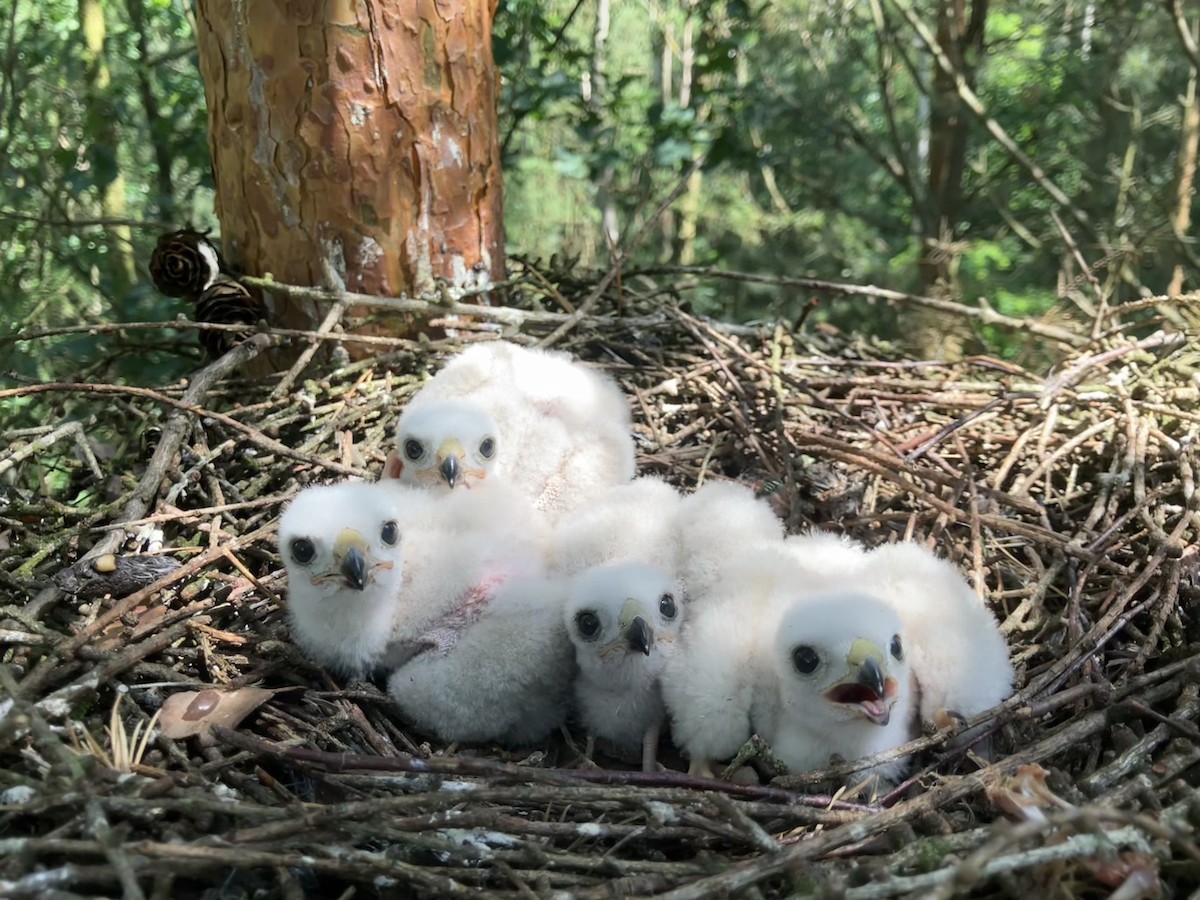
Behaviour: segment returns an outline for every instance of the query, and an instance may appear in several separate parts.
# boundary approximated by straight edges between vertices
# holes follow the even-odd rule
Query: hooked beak
[[[438,462],[438,471],[440,476],[450,488],[454,488],[462,474],[462,463],[465,458],[465,452],[460,442],[455,438],[448,438],[437,448],[436,455]]]
[[[347,586],[362,591],[366,586],[370,570],[367,557],[369,548],[363,536],[356,530],[347,528],[340,533],[334,546],[334,560]]]
[[[884,675],[878,661],[872,657],[868,657],[861,665],[858,674],[858,683],[870,688],[877,696],[882,698],[885,692]]]
[[[626,632],[629,647],[633,650],[639,651],[648,657],[653,641],[653,634],[649,625],[643,617],[637,616],[633,620]]]
[[[439,466],[438,470],[442,478],[449,487],[453,488],[458,480],[460,469],[458,457],[453,455],[449,455],[444,458]]]
[[[628,648],[648,656],[654,643],[654,635],[653,630],[649,624],[644,606],[633,598],[627,598],[623,604],[618,619],[618,625],[627,643]]]
[[[898,698],[899,688],[895,679],[886,675],[881,664],[883,656],[874,643],[861,639],[855,642],[847,659],[850,669],[850,676],[833,686],[825,695],[828,700],[854,708],[854,712],[876,725],[885,726],[890,722],[890,710]]]

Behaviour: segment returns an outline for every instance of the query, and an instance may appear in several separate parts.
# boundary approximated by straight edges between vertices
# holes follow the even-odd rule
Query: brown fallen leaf
[[[158,726],[164,735],[175,740],[196,736],[200,738],[201,744],[208,746],[214,743],[211,733],[211,726],[219,725],[233,729],[237,727],[244,718],[273,696],[276,691],[250,686],[228,691],[210,688],[199,691],[184,691],[171,695],[163,705]]]

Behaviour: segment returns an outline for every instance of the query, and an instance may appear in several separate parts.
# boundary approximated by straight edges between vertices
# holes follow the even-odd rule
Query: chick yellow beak
[[[629,598],[625,601],[619,614],[618,623],[622,636],[626,639],[629,648],[648,656],[654,643],[654,637],[653,630],[649,624],[646,611],[642,604],[633,598]]]
[[[895,678],[885,673],[886,657],[881,649],[873,642],[864,638],[855,639],[846,658],[848,675],[825,693],[826,698],[835,703],[855,707],[855,712],[874,724],[885,726],[890,722],[890,712],[899,695],[899,687]]]
[[[370,573],[369,557],[370,547],[363,535],[355,529],[347,528],[340,532],[334,545],[333,555],[334,563],[344,579],[347,586],[360,590],[365,589]]]
[[[465,458],[465,452],[460,441],[455,438],[447,438],[437,449],[436,456],[438,463],[438,471],[441,477],[452,489],[461,476],[462,463]]]

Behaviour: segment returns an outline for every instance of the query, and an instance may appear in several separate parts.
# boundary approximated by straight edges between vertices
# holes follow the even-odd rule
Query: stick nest
[[[34,384],[3,393],[47,403],[47,427],[9,434],[0,456],[2,562],[0,755],[0,893],[9,896],[244,897],[455,896],[486,889],[493,896],[961,896],[1147,896],[1191,890],[1200,872],[1194,788],[1200,756],[1200,635],[1190,609],[1197,596],[1196,396],[1182,336],[1121,337],[1076,351],[1048,377],[986,357],[950,364],[908,361],[884,346],[834,335],[723,328],[661,304],[592,314],[586,315],[460,322],[457,338],[391,342],[381,357],[356,363],[316,361],[285,379],[221,378],[221,361],[187,383],[152,390],[111,384]],[[287,592],[272,530],[282,505],[304,485],[379,473],[401,407],[454,348],[499,332],[518,342],[545,338],[612,373],[630,393],[642,470],[690,488],[703,479],[742,479],[766,494],[792,530],[821,527],[873,544],[900,539],[926,541],[967,571],[1003,624],[1017,670],[1018,694],[978,720],[985,741],[957,742],[948,730],[917,739],[911,779],[879,791],[844,764],[755,786],[721,788],[675,771],[648,776],[600,756],[601,769],[575,769],[583,735],[558,736],[518,753],[491,746],[447,746],[401,722],[378,684],[334,681],[290,645],[282,604]],[[151,719],[174,693],[250,701],[198,737],[171,739]],[[534,311],[564,301],[570,286],[537,275],[513,301]],[[69,504],[37,490],[50,459],[71,487]],[[127,566],[160,547],[181,566]],[[337,344],[338,323],[299,340]],[[89,585],[118,566],[129,582]]]

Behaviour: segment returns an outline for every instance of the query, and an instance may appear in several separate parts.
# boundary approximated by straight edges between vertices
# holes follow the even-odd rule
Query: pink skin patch
[[[426,645],[429,650],[440,656],[445,656],[456,644],[461,631],[478,620],[494,594],[495,589],[507,581],[511,573],[499,569],[488,574],[479,582],[468,589],[463,595],[459,603],[435,626],[420,636],[419,642]]]

